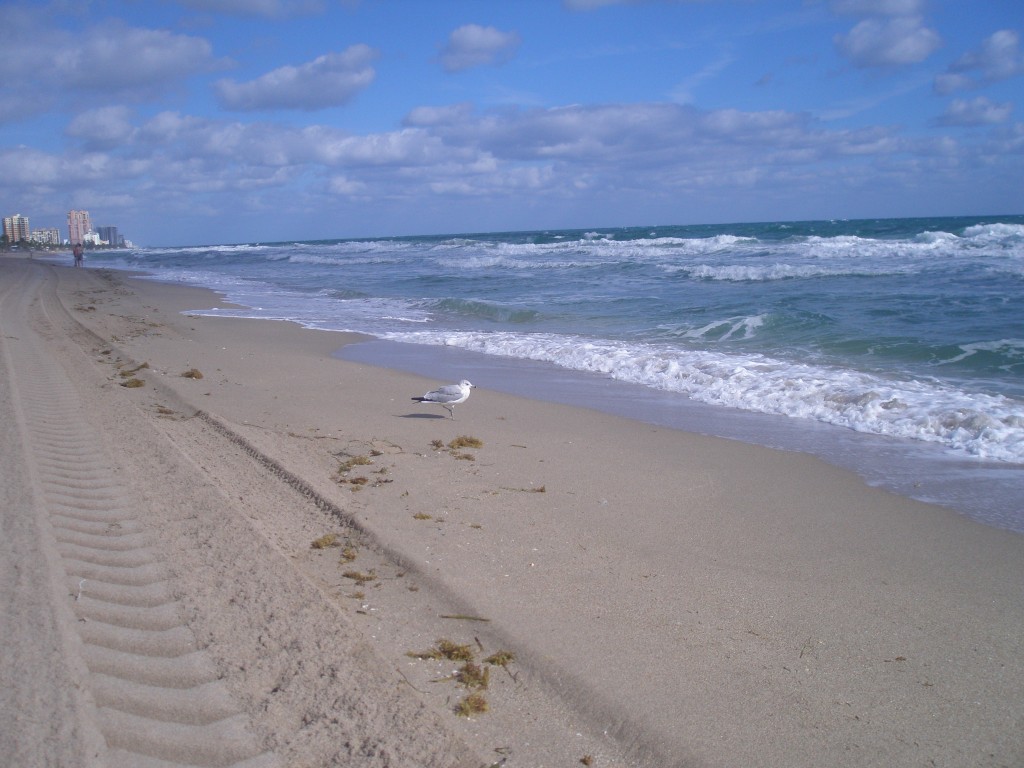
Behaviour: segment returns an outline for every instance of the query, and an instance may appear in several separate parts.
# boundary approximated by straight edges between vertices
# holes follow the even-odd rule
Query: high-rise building
[[[85,242],[87,233],[92,229],[90,218],[88,211],[83,211],[73,210],[68,212],[68,219],[69,241],[72,245]]]
[[[3,218],[3,233],[6,238],[8,243],[12,244],[17,243],[23,240],[29,240],[30,234],[29,219],[19,214]]]
[[[110,247],[116,248],[121,246],[121,240],[116,226],[103,226],[97,228],[97,232],[101,240],[107,242]]]

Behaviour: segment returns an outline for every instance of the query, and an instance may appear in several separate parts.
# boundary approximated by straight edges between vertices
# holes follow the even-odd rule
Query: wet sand
[[[874,488],[812,457],[660,428],[592,411],[477,389],[451,420],[443,409],[409,400],[443,382],[338,359],[332,353],[358,338],[276,322],[188,316],[181,311],[217,305],[214,293],[110,273],[0,257],[0,413],[8,427],[0,441],[3,474],[0,590],[4,603],[0,749],[26,765],[179,765],[552,766],[747,766],[1020,765],[1024,757],[1024,537]],[[487,674],[486,712],[462,717],[454,711],[471,692],[474,669]],[[411,657],[435,649],[442,638],[467,647],[473,662]]]

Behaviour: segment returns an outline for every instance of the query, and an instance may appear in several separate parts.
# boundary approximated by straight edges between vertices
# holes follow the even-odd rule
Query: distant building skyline
[[[95,247],[107,246],[114,248],[134,247],[133,243],[122,235],[117,226],[112,225],[93,228],[90,212],[86,210],[72,210],[67,213],[68,239],[63,241],[58,227],[39,227],[31,230],[29,218],[19,213],[3,217],[3,235],[7,244],[12,246],[21,242],[60,246],[65,244],[72,245],[79,244]]]

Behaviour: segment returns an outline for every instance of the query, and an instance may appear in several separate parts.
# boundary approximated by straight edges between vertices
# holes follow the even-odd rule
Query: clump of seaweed
[[[369,457],[364,455],[350,456],[346,461],[341,462],[338,469],[338,474],[344,474],[350,471],[357,466],[373,465],[373,460]]]
[[[462,460],[475,461],[475,457],[471,454],[461,451],[462,448],[479,448],[483,447],[483,441],[477,438],[465,435],[461,435],[453,439],[446,445],[440,440],[435,439],[431,443],[432,448],[439,451],[447,449],[448,453],[455,458]]]
[[[358,554],[357,548],[351,545],[347,545],[341,550],[340,562],[347,563],[355,560]]]
[[[136,388],[145,386],[145,382],[143,380],[136,378],[130,378],[125,381],[121,382],[121,387],[132,388]]]
[[[511,651],[503,650],[499,650],[484,659],[485,663],[495,666],[500,666],[504,668],[510,663],[515,661],[515,655]]]
[[[448,443],[448,447],[452,450],[456,450],[460,448],[483,448],[483,443],[479,438],[463,435],[457,437]]]
[[[337,472],[337,481],[340,483],[347,483],[357,486],[362,486],[369,483],[369,478],[359,476],[350,478],[347,475],[356,467],[361,466],[373,465],[373,461],[369,456],[361,455],[351,456],[346,460],[340,463]],[[358,490],[358,487],[352,490]]]
[[[376,580],[377,576],[374,570],[371,569],[369,572],[365,573],[353,570],[346,571],[341,575],[344,577],[354,581],[361,586]]]
[[[463,452],[459,449],[466,448],[481,448],[484,442],[479,439],[471,436],[461,435],[450,441],[446,447],[442,440],[435,439],[430,443],[434,449],[439,451],[447,449],[448,453],[455,458],[462,460],[475,461],[475,457],[469,453]]]
[[[471,661],[467,661],[454,675],[454,679],[461,685],[469,689],[473,689],[484,690],[488,688],[489,680],[489,668],[480,666]]]
[[[181,377],[193,379],[198,380],[203,378],[202,372],[195,368],[191,368],[181,373]]]
[[[437,641],[434,647],[426,651],[418,652],[407,652],[406,655],[412,658],[437,660],[444,659],[458,661],[472,661],[473,657],[473,652],[471,646],[467,645],[458,644],[450,640],[442,638]]]
[[[463,662],[462,666],[448,676],[432,681],[437,682],[452,681],[461,686],[472,691],[454,707],[454,711],[458,716],[469,717],[489,711],[489,704],[480,692],[489,688],[491,666],[502,666],[515,681],[515,675],[508,671],[508,666],[515,658],[514,654],[505,650],[499,650],[489,656],[479,664],[475,662],[473,647],[442,638],[436,641],[435,645],[426,651],[408,652],[406,655],[412,658],[437,661],[444,660]],[[442,618],[463,619],[487,621],[487,619],[459,614],[461,615],[443,615]],[[483,646],[477,638],[476,643],[483,653]]]
[[[376,476],[372,478],[364,475],[348,476],[349,468],[341,468],[335,478],[337,483],[350,485],[352,491],[358,491],[365,487],[377,487],[394,482],[391,478],[387,477],[388,472],[388,468],[381,468],[371,473]],[[373,463],[368,460],[366,463]]]
[[[519,487],[517,488],[501,486],[502,490],[519,492],[530,493],[546,493],[546,486],[544,485],[534,487]]]
[[[144,362],[134,368],[121,371],[119,374],[122,378],[127,378],[131,377],[136,373],[141,370],[150,368],[148,362]]]
[[[337,533],[328,533],[316,539],[311,544],[311,548],[316,549],[324,549],[339,545],[337,541],[338,537]]]
[[[419,520],[428,520],[432,519],[432,515],[422,512],[418,512],[413,514],[413,518]]]
[[[455,708],[456,714],[462,717],[470,717],[476,714],[486,713],[489,709],[489,705],[484,696],[479,693],[472,693],[465,697]]]

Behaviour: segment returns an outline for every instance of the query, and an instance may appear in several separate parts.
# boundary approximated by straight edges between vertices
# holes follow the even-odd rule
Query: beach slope
[[[1024,538],[864,485],[857,477],[807,456],[669,430],[589,411],[495,394],[482,382],[452,420],[444,410],[409,400],[443,382],[338,360],[331,353],[357,336],[306,330],[288,323],[189,316],[218,302],[212,292],[4,257],[0,261],[0,473],[0,597],[3,601],[0,749],[19,765],[474,766],[634,765],[733,766],[1021,765],[1024,757]]]

